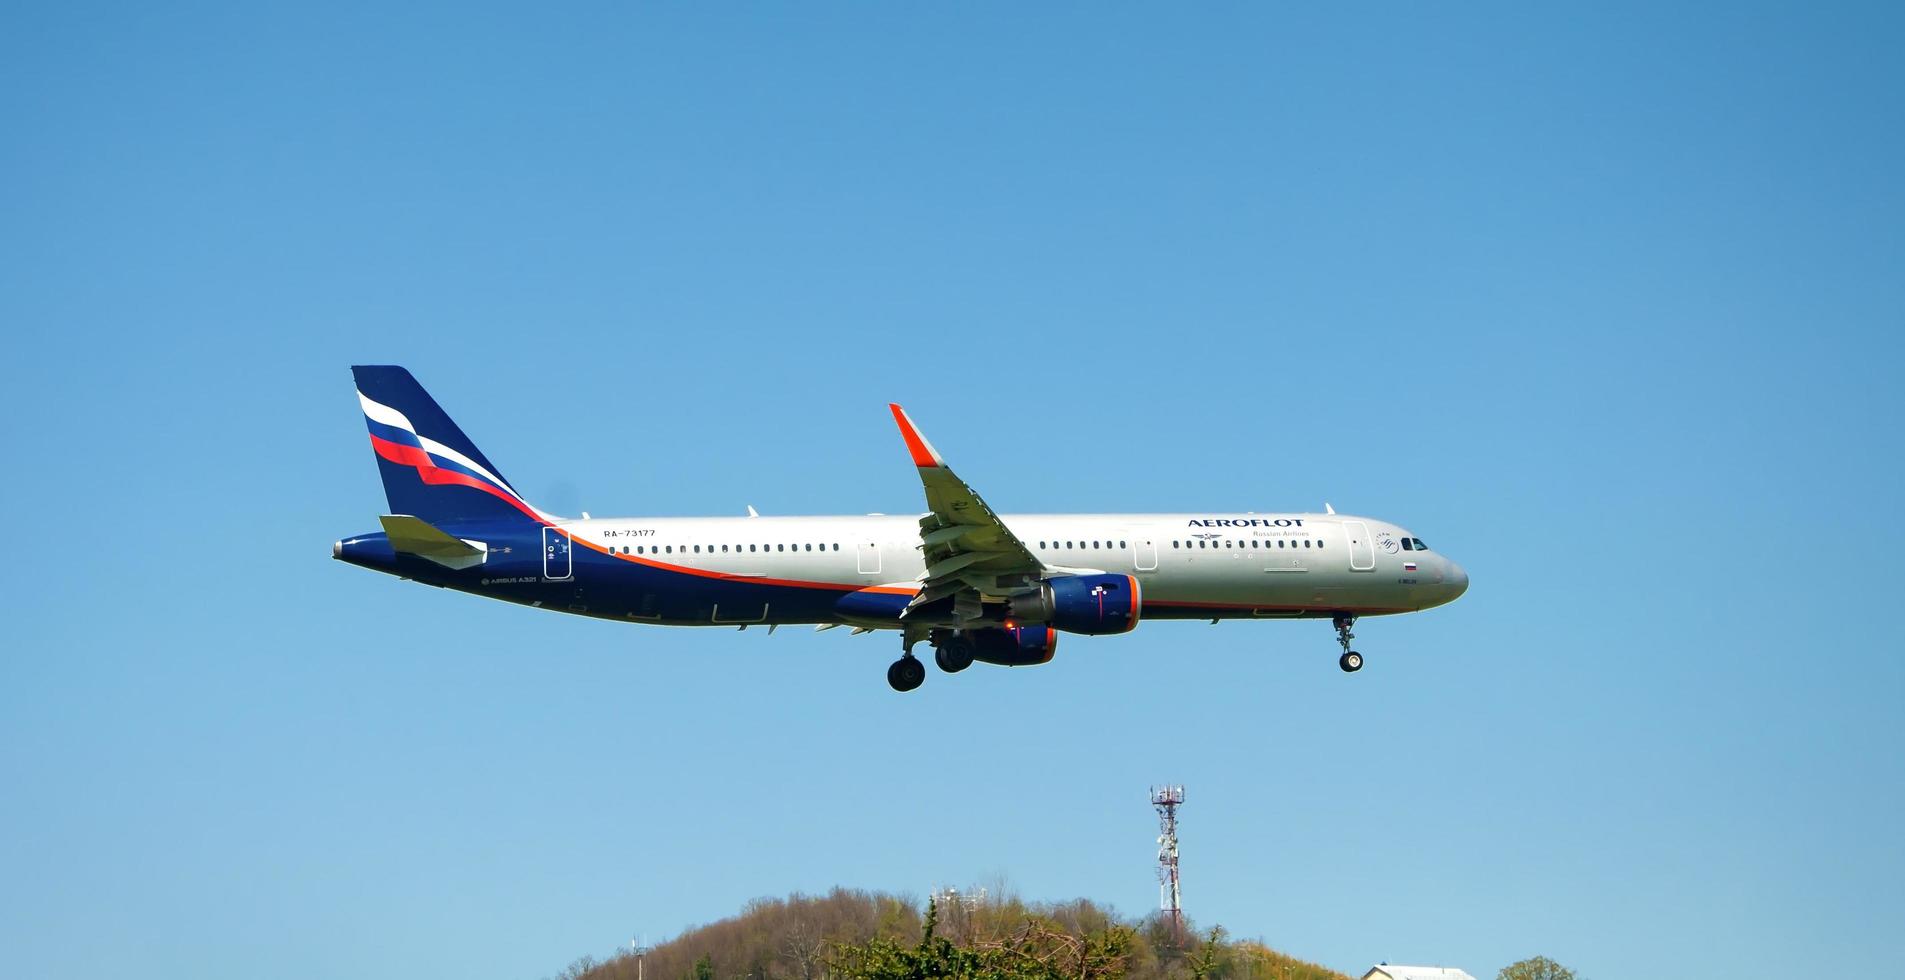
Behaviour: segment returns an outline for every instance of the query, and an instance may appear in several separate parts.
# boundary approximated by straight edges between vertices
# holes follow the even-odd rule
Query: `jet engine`
[[[1058,638],[1054,630],[1044,625],[1025,625],[1008,627],[967,630],[961,634],[962,641],[970,643],[973,660],[1000,666],[1029,666],[1048,663],[1054,655]]]
[[[1123,633],[1135,628],[1139,620],[1141,601],[1139,585],[1135,577],[1121,574],[1097,574],[1057,577],[1041,581],[1036,591],[1013,597],[1008,606],[1014,622],[1042,623],[1061,631],[1090,635]]]

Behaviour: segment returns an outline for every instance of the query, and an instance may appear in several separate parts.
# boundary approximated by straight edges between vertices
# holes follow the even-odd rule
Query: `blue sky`
[[[1194,916],[1355,974],[1377,960],[1455,963],[1480,976],[1539,952],[1595,977],[1830,975],[1890,954],[1901,913],[1901,646],[1894,631],[1905,209],[1903,19],[1894,5],[1336,7],[1065,5],[475,8],[42,5],[0,14],[0,303],[5,507],[35,548],[0,566],[0,974],[539,978],[576,957],[733,913],[750,897],[843,885],[911,891],[1004,875],[1028,898],[1091,897],[1139,914],[1155,902],[1148,784],[1183,781],[1185,903]],[[890,636],[641,629],[537,613],[396,582],[329,561],[331,540],[373,527],[383,502],[346,369],[354,361],[407,364],[521,489],[552,510],[658,515],[907,512],[921,495],[882,403],[900,399],[961,473],[1003,511],[1340,509],[1398,520],[1467,566],[1474,585],[1453,607],[1361,624],[1362,673],[1342,676],[1326,624],[1154,624],[1126,638],[1069,638],[1047,668],[937,676],[908,698],[885,689]]]

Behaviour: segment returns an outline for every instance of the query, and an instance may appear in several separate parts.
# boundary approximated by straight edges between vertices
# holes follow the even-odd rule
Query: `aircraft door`
[[[1132,541],[1134,571],[1143,572],[1155,571],[1158,566],[1158,554],[1155,540],[1148,531],[1135,532]]]
[[[543,527],[544,565],[543,574],[544,580],[555,581],[569,580],[572,576],[572,543],[564,531],[553,527]]]
[[[857,547],[858,570],[859,574],[878,574],[881,570],[881,558],[879,544],[875,542],[862,542]]]
[[[1366,523],[1359,521],[1345,521],[1341,523],[1345,531],[1348,541],[1350,560],[1350,570],[1355,571],[1373,571],[1375,567],[1373,544]]]

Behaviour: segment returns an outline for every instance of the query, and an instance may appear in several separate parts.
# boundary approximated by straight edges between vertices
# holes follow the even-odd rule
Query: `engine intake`
[[[1115,574],[1064,576],[1043,580],[1035,592],[1011,598],[1009,611],[1015,621],[1043,623],[1061,631],[1090,635],[1102,635],[1128,632],[1138,625],[1141,606],[1140,588],[1134,576]]]

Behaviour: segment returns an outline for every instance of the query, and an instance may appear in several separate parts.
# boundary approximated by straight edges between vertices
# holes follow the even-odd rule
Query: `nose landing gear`
[[[1343,654],[1339,658],[1339,666],[1345,673],[1352,673],[1361,669],[1363,662],[1362,655],[1349,647],[1355,635],[1350,631],[1356,619],[1352,616],[1335,616],[1333,622]]]

